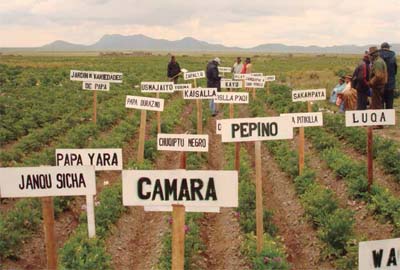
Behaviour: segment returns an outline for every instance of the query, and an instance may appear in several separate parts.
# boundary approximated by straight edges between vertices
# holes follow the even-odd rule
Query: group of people
[[[395,77],[397,73],[397,65],[395,52],[391,51],[389,43],[385,42],[381,44],[380,50],[375,46],[371,47],[365,53],[362,60],[355,69],[352,75],[347,75],[340,78],[338,83],[333,90],[329,101],[335,104],[339,107],[339,112],[343,112],[346,110],[366,110],[369,104],[369,109],[392,109],[393,105],[395,84]]]

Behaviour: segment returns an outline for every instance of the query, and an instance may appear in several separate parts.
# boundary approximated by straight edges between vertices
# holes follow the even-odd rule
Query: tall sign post
[[[276,80],[276,76],[274,75],[268,75],[264,76],[264,77],[266,84],[266,92],[268,96],[270,93],[269,81],[270,82],[274,81]]]
[[[197,79],[204,78],[206,77],[205,72],[206,71],[196,71],[194,72],[185,72],[184,75],[184,80],[193,80],[193,87],[196,88],[197,88]],[[196,99],[197,115],[197,134],[202,134],[202,104],[201,100]]]

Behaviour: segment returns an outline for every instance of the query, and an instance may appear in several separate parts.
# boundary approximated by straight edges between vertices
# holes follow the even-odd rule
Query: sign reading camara
[[[56,149],[56,166],[94,166],[96,171],[109,170],[122,170],[123,161],[122,158],[122,149]]]
[[[138,96],[126,96],[126,108],[130,108],[143,110],[162,111],[163,111],[164,105],[164,99],[155,98],[151,98]]]
[[[345,114],[346,126],[365,126],[386,125],[396,125],[395,118],[395,109],[382,109],[380,110],[364,110],[350,111],[346,111]]]
[[[208,152],[208,135],[204,135],[182,134],[165,134],[159,133],[157,136],[157,150],[166,151],[181,151],[202,152]]]

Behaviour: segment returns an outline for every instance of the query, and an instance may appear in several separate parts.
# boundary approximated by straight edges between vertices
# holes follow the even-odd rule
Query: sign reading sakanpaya
[[[297,113],[281,114],[281,116],[289,116],[292,121],[293,127],[306,127],[319,126],[323,126],[323,116],[322,112],[313,112],[309,113]]]
[[[187,89],[191,89],[192,87],[192,85],[190,84],[174,84],[174,91],[182,91]]]
[[[243,83],[242,81],[228,80],[221,80],[221,88],[241,88],[243,87]]]
[[[254,141],[270,140],[289,139],[293,139],[293,126],[289,117],[285,116],[278,117],[250,118],[240,118],[219,120],[217,124],[217,128],[220,129],[217,133],[221,134],[222,142],[231,142]]]
[[[239,103],[244,104],[249,102],[249,96],[248,92],[218,92],[216,96],[214,98],[214,102],[217,103]]]
[[[397,239],[392,239],[372,241],[359,242],[358,270],[370,270],[383,269],[387,270],[392,269],[399,269],[400,265],[400,238],[395,238]]]
[[[365,126],[386,125],[396,125],[395,118],[395,109],[381,109],[379,110],[366,110],[346,111],[345,114],[346,126]]]
[[[162,93],[170,93],[174,92],[175,88],[174,87],[174,83],[172,82],[141,82],[141,92],[148,93],[157,93],[155,92]]]
[[[252,88],[264,88],[265,84],[265,80],[263,76],[257,76],[251,75],[253,76],[247,76],[245,79],[245,87]]]
[[[123,73],[107,72],[91,71],[87,71],[71,70],[70,73],[70,80],[77,81],[104,82],[122,83],[122,79]]]
[[[195,79],[204,78],[206,77],[205,72],[206,71],[198,71],[194,72],[188,72],[184,73],[184,80],[191,80]]]
[[[126,96],[126,108],[130,108],[143,110],[162,111],[163,111],[164,103],[164,99],[155,98],[151,98],[138,96]]]
[[[306,101],[325,100],[326,98],[326,89],[312,89],[310,90],[293,90],[292,93],[292,101],[295,102]]]
[[[82,86],[83,90],[92,90],[105,91],[109,91],[110,87],[110,83],[108,82],[88,82],[84,81],[83,83],[82,81]]]
[[[0,168],[0,197],[34,197],[57,196],[96,195],[96,189],[95,172],[93,167],[86,166],[78,167],[58,167],[45,166],[41,167],[20,167]]]
[[[238,175],[237,171],[205,171],[169,170],[125,170],[122,172],[123,194],[123,204],[129,206],[169,206],[173,204],[181,204],[185,206],[206,207],[238,207]]]
[[[159,133],[157,136],[157,150],[166,151],[180,151],[203,152],[208,152],[208,146],[209,144],[208,139],[208,135],[204,135],[182,134],[165,134]]]
[[[183,91],[183,98],[186,99],[214,99],[217,93],[217,89],[215,88],[190,88],[192,89],[187,89]]]
[[[122,170],[123,161],[122,158],[122,149],[108,149],[56,149],[56,166],[94,166],[96,171],[111,170]]]

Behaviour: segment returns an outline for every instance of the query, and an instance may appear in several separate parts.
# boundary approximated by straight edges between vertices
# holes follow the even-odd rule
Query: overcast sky
[[[0,0],[0,47],[40,46],[55,40],[62,40],[83,44],[93,44],[105,34],[143,34],[151,37],[175,40],[188,36],[213,43],[219,43],[230,46],[252,47],[264,43],[283,43],[289,45],[308,45],[379,44],[384,41],[391,43],[400,43],[400,0],[272,0],[252,0],[248,1],[224,0],[160,0],[156,1],[144,0]]]

